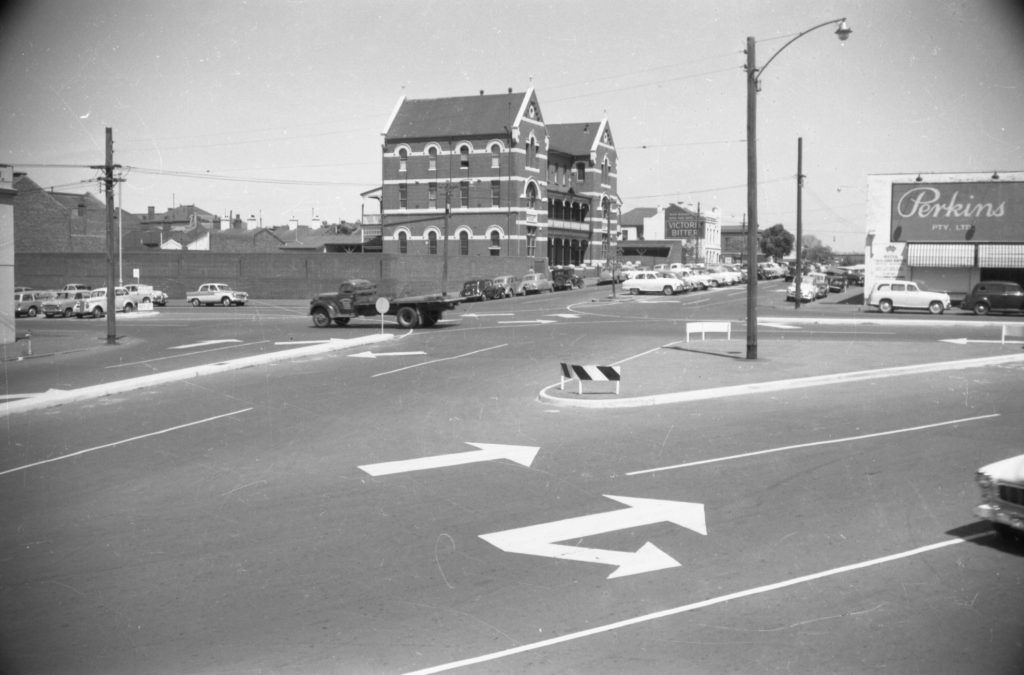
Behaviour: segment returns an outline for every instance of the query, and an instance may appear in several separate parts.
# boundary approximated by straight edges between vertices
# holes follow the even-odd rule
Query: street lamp
[[[756,67],[755,46],[755,38],[751,36],[747,38],[747,65],[747,156],[748,242],[747,345],[746,359],[757,359],[757,277],[756,272],[758,215],[757,210],[757,164],[756,141],[756,96],[759,89],[761,76],[770,64],[785,48],[804,35],[820,28],[834,24],[839,24],[835,33],[840,41],[845,41],[853,31],[848,26],[844,17],[819,24],[798,34],[787,42],[768,59],[760,69]]]

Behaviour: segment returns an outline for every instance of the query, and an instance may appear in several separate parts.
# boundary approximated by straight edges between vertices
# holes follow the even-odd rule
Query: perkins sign
[[[991,181],[964,183],[916,183],[892,185],[891,225],[891,240],[895,242],[961,242],[1003,243],[1024,241],[1024,183]]]

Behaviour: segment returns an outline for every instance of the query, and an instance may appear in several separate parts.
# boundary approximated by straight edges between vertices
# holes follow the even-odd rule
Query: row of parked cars
[[[746,282],[746,270],[738,265],[726,264],[691,266],[680,263],[656,265],[652,268],[636,267],[623,269],[618,277],[622,282],[622,290],[631,294],[650,293],[658,293],[669,295],[724,286],[729,286]]]
[[[571,267],[553,269],[550,278],[544,273],[532,272],[520,277],[509,275],[500,276],[493,279],[482,278],[467,280],[464,284],[460,294],[464,301],[481,301],[579,288],[584,286],[583,278]]]
[[[102,317],[107,309],[107,288],[94,289],[86,284],[70,283],[58,290],[37,290],[21,287],[15,288],[15,316],[35,317],[44,314],[47,318],[61,317],[82,316]],[[130,284],[114,288],[114,298],[116,311],[132,312],[142,304],[148,303],[159,306],[165,305],[167,300],[166,294],[148,285],[140,284]]]

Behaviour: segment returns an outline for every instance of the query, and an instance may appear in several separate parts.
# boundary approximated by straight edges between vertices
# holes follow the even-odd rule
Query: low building
[[[976,282],[990,280],[1007,280],[1024,284],[1024,172],[987,173],[881,174],[869,176],[865,240],[866,287],[870,288],[878,280],[899,278],[923,281],[930,289],[947,291],[956,302],[962,298]]]
[[[677,262],[688,264],[720,262],[722,257],[721,229],[718,208],[704,211],[698,206],[670,204],[664,207],[642,207],[623,212],[621,220],[622,239],[619,244],[622,259],[636,261],[646,265]]]

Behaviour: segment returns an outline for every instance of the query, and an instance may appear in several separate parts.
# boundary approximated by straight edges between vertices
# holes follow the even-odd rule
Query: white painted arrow
[[[230,343],[238,343],[242,341],[239,339],[213,339],[200,342],[172,347],[168,349],[186,349],[198,347],[203,347],[217,344]]]
[[[467,445],[477,446],[478,450],[372,464],[357,467],[372,476],[381,476],[407,472],[440,468],[501,459],[507,459],[527,467],[531,465],[540,447],[474,443],[468,442]]]
[[[617,568],[607,578],[614,578],[676,567],[681,564],[648,541],[636,553],[563,545],[554,543],[662,522],[670,522],[707,536],[704,505],[699,503],[604,495],[608,498],[626,505],[626,509],[584,516],[481,535],[482,539],[507,552],[613,565]]]
[[[538,319],[534,320],[528,320],[506,321],[499,321],[498,324],[545,324],[554,323],[553,320]]]
[[[560,318],[571,319],[580,318],[580,314],[566,314],[554,314],[548,316],[554,316]]]
[[[365,358],[374,359],[383,356],[398,356],[421,355],[425,355],[426,353],[422,351],[396,352],[375,353],[370,351],[367,351],[349,355],[349,357],[358,358]]]
[[[956,339],[945,339],[940,341],[953,344],[961,345],[965,345],[969,343],[1000,344],[1021,344],[1021,341],[1005,340],[979,340],[963,338],[958,338]]]

